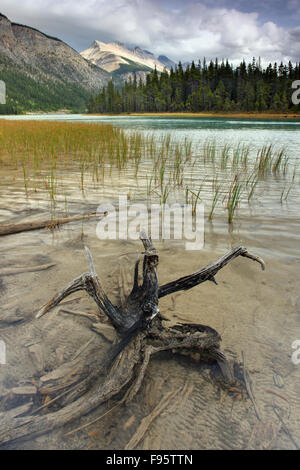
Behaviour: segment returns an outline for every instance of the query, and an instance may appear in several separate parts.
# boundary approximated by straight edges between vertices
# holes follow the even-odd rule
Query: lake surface
[[[137,131],[153,137],[158,143],[156,151],[159,157],[160,142],[169,134],[174,144],[191,145],[191,157],[184,162],[182,186],[177,188],[172,179],[172,162],[167,162],[163,187],[169,189],[167,203],[186,204],[186,187],[196,194],[201,186],[200,199],[205,208],[205,241],[203,249],[194,252],[186,250],[182,240],[153,241],[161,256],[158,271],[161,284],[197,271],[237,245],[245,245],[250,252],[263,258],[267,269],[262,272],[258,264],[240,256],[217,274],[218,287],[209,281],[191,290],[161,299],[160,310],[172,323],[182,322],[207,324],[222,334],[222,349],[241,364],[245,356],[254,397],[260,416],[258,420],[252,403],[247,396],[233,398],[210,379],[210,366],[205,363],[195,364],[173,357],[157,357],[152,360],[140,392],[129,406],[118,408],[85,430],[65,438],[64,433],[95,419],[107,411],[103,407],[64,429],[25,443],[10,444],[7,448],[122,449],[128,443],[143,418],[151,413],[159,401],[168,393],[180,388],[178,396],[152,423],[137,449],[295,449],[295,443],[300,447],[300,366],[292,362],[292,343],[300,338],[300,302],[299,287],[300,265],[300,192],[298,163],[300,159],[300,121],[284,119],[278,120],[218,118],[168,118],[160,117],[57,115],[6,116],[14,120],[26,119],[75,121],[79,122],[110,123],[131,133]],[[39,230],[0,238],[1,263],[4,268],[52,263],[52,268],[38,272],[29,272],[0,277],[0,336],[7,344],[7,366],[0,366],[0,399],[20,383],[27,384],[76,356],[83,345],[82,360],[93,345],[107,346],[107,342],[90,329],[90,320],[60,312],[59,307],[37,321],[33,318],[38,309],[74,278],[89,269],[83,243],[91,250],[97,271],[112,302],[119,302],[119,287],[125,281],[130,288],[137,251],[141,252],[140,242],[132,240],[99,240],[96,235],[96,222],[92,220],[64,225],[55,231]],[[66,204],[71,214],[93,212],[101,202],[117,204],[119,195],[127,196],[129,204],[137,202],[160,203],[162,197],[159,186],[154,184],[148,194],[154,159],[143,158],[136,178],[135,166],[130,164],[123,170],[107,167],[104,178],[97,184],[87,171],[85,191],[80,190],[80,171],[75,165],[59,172],[59,183],[55,211],[61,216]],[[0,168],[0,223],[29,221],[48,218],[53,208],[47,191],[30,189],[25,195],[22,174],[3,164]],[[269,172],[258,178],[254,193],[250,200],[246,181],[255,165],[258,150],[271,144],[277,152],[283,147],[289,158],[286,172]],[[227,223],[226,199],[237,172],[245,186],[232,224]],[[223,165],[220,159],[225,145],[230,145],[233,152],[249,146],[246,163],[232,164],[231,160]],[[69,309],[81,312],[93,312],[96,304],[83,294],[79,299],[71,297]],[[222,185],[213,218],[209,220],[215,186]],[[203,154],[212,143],[217,153],[205,160]],[[2,318],[23,318],[17,323],[1,322]],[[282,421],[293,437],[284,432]],[[192,202],[192,192],[187,197]]]
[[[7,116],[6,119],[19,120],[54,120],[59,121],[109,123],[127,129],[143,131],[171,132],[181,138],[185,136],[197,139],[215,138],[221,141],[225,140],[245,142],[260,145],[261,143],[272,142],[287,146],[293,152],[297,152],[299,159],[300,133],[300,119],[258,119],[224,118],[179,118],[175,117],[169,118],[162,117],[134,116],[101,116],[53,114],[43,115],[32,115],[22,116]]]
[[[220,154],[226,144],[234,149],[240,147],[249,147],[248,168],[245,179],[249,177],[250,171],[260,149],[271,144],[278,151],[283,148],[288,158],[289,173],[284,176],[280,175],[261,178],[255,189],[254,197],[248,203],[249,191],[242,194],[233,227],[228,227],[226,220],[226,212],[220,198],[216,207],[212,223],[206,222],[206,229],[228,239],[228,243],[232,243],[232,237],[254,236],[253,242],[261,237],[267,237],[272,254],[281,257],[283,252],[296,257],[300,244],[299,206],[300,198],[299,169],[300,155],[300,120],[284,119],[197,118],[176,118],[137,116],[101,116],[48,114],[43,115],[9,116],[5,118],[15,120],[49,120],[94,123],[108,123],[124,129],[129,133],[137,131],[147,136],[152,135],[157,142],[169,134],[173,143],[186,141],[191,142],[195,164],[184,166],[185,179],[182,184],[182,190],[173,189],[172,183],[165,179],[165,185],[171,188],[167,203],[178,202],[182,204],[186,201],[184,188],[188,187],[195,192],[202,186],[200,200],[204,203],[206,214],[210,211],[213,196],[212,187],[216,179],[225,183],[221,191],[228,191],[237,170],[229,165],[224,171],[217,162],[207,162],[204,166],[201,159],[205,143],[213,143]],[[120,172],[110,171],[112,179],[96,189],[87,175],[88,189],[83,198],[79,191],[77,182],[81,175],[74,169],[62,176],[66,185],[64,191],[70,202],[80,201],[84,204],[99,204],[103,201],[116,203],[118,195],[129,195],[131,200],[143,201],[153,163],[145,159],[140,164],[138,179],[134,175],[136,169],[129,167]],[[43,199],[41,195],[31,193],[31,208],[35,207],[36,200],[41,207]],[[3,191],[14,192],[13,187],[7,188],[7,182],[3,180],[2,191],[2,198],[5,197]],[[159,199],[157,187],[151,193],[151,203]],[[14,202],[26,203],[18,192],[13,197]],[[209,237],[205,243],[209,245]]]

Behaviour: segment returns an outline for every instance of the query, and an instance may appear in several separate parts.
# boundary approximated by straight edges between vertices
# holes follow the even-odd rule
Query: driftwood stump
[[[205,325],[180,323],[168,328],[163,325],[163,318],[159,311],[158,304],[160,298],[181,290],[186,290],[206,281],[215,282],[215,274],[231,261],[239,256],[246,257],[258,262],[264,270],[264,263],[259,257],[252,255],[242,246],[234,248],[222,257],[195,273],[181,278],[161,286],[158,285],[157,270],[159,258],[157,253],[146,233],[142,230],[140,237],[145,249],[143,254],[142,283],[139,285],[139,260],[135,262],[133,285],[131,292],[123,301],[121,306],[113,305],[105,293],[97,276],[90,252],[86,247],[91,272],[83,274],[74,280],[41,308],[36,317],[40,318],[69,295],[84,289],[94,300],[102,313],[106,315],[115,329],[119,338],[118,342],[111,347],[110,353],[105,363],[98,361],[96,355],[91,355],[87,364],[80,368],[76,362],[68,364],[69,372],[73,369],[77,372],[65,374],[57,369],[57,378],[48,388],[54,395],[55,409],[44,415],[45,408],[52,407],[51,402],[26,415],[26,408],[0,413],[0,445],[20,439],[28,439],[43,434],[83,416],[113,397],[119,399],[123,403],[128,403],[139,391],[151,356],[163,350],[186,355],[200,355],[201,360],[216,362],[219,366],[224,387],[237,389],[244,386],[235,375],[233,365],[229,363],[220,348],[221,338],[217,331]],[[64,382],[63,376],[68,374],[69,382]],[[100,375],[104,377],[100,385],[98,380]],[[59,377],[63,383],[59,385]],[[39,413],[43,407],[43,415]]]

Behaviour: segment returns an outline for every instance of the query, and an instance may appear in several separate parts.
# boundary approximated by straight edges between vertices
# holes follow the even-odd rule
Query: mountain
[[[123,80],[127,79],[135,73],[138,78],[145,79],[146,74],[156,67],[157,71],[162,72],[165,68],[169,69],[175,63],[164,56],[160,56],[162,60],[154,56],[154,54],[139,47],[129,48],[122,43],[118,42],[107,43],[95,40],[88,49],[81,52],[82,57],[94,64],[113,74],[114,77],[117,77]]]
[[[174,71],[177,64],[173,61],[167,57],[163,55],[161,55],[158,57],[158,61],[160,61],[169,71],[172,67]]]
[[[7,17],[0,13],[0,79],[6,82],[8,105],[1,105],[4,110],[13,107],[25,110],[52,110],[64,108],[75,109],[84,108],[87,98],[92,90],[98,90],[110,80],[111,74],[88,61],[76,51],[58,38],[54,38],[31,27],[11,22]]]

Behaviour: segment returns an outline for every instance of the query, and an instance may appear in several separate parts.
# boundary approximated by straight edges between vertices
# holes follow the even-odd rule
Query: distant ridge
[[[144,78],[147,73],[155,68],[160,72],[164,71],[164,69],[169,69],[176,64],[165,56],[159,56],[163,59],[155,58],[154,54],[137,46],[132,48],[128,47],[123,43],[118,41],[107,43],[97,40],[95,40],[88,49],[81,52],[82,56],[94,64],[113,74],[119,76],[122,80],[127,79],[134,74],[139,78]]]
[[[58,38],[53,37],[27,25],[11,22],[4,14],[0,12],[0,79],[6,81],[9,103],[18,104],[19,108],[33,110],[38,108],[51,109],[52,104],[56,110],[60,102],[62,107],[77,107],[81,102],[80,107],[84,109],[86,100],[90,91],[95,91],[106,85],[111,78],[110,74],[96,65],[89,62],[70,46]],[[25,80],[27,84],[25,91],[22,84]]]

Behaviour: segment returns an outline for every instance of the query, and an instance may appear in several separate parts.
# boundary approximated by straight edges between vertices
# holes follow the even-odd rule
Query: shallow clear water
[[[192,151],[195,164],[191,165],[187,164],[184,169],[184,180],[181,188],[174,188],[166,170],[165,185],[171,188],[167,203],[185,203],[185,188],[189,187],[196,192],[204,181],[200,199],[204,203],[206,215],[210,212],[212,201],[214,180],[217,176],[219,181],[223,181],[222,194],[215,209],[213,222],[206,221],[206,230],[219,234],[217,238],[230,244],[237,240],[243,240],[244,236],[250,237],[255,246],[257,240],[275,255],[281,257],[285,254],[293,256],[298,254],[300,239],[299,205],[300,197],[299,172],[297,166],[300,159],[300,120],[284,119],[194,118],[175,118],[139,116],[107,116],[63,115],[54,114],[46,115],[8,116],[7,119],[20,120],[56,120],[78,122],[109,123],[123,128],[128,132],[137,131],[153,136],[158,141],[163,136],[170,134],[173,142],[182,142],[186,139],[192,143]],[[218,162],[203,164],[201,156],[205,142],[215,142],[217,149],[222,149],[226,144],[236,148],[237,144],[250,146],[248,169],[254,163],[258,149],[265,145],[271,144],[278,150],[284,148],[289,158],[289,173],[284,177],[271,175],[259,181],[253,198],[248,202],[249,191],[243,193],[233,226],[228,226],[224,198],[237,170],[229,166],[223,171]],[[135,175],[135,167],[129,165],[122,171],[109,169],[103,183],[95,185],[91,176],[85,175],[87,189],[84,194],[79,190],[80,175],[78,170],[70,168],[59,176],[63,183],[61,187],[61,202],[67,197],[69,210],[78,203],[82,206],[99,204],[104,201],[117,202],[119,195],[128,195],[131,201],[159,202],[159,190],[155,186],[150,197],[145,194],[154,161],[144,159],[141,163],[137,179]],[[47,209],[47,195],[30,193],[30,198],[24,198],[22,183],[11,185],[7,173],[2,171],[2,182],[0,188],[3,205],[0,215],[2,220],[6,220],[12,205],[43,209]],[[206,237],[206,245],[210,245],[210,238]],[[292,184],[292,174],[295,169],[295,176]]]
[[[145,378],[145,384],[134,402],[98,422],[85,433],[75,433],[71,440],[66,440],[59,431],[24,444],[16,444],[22,448],[74,448],[119,449],[124,447],[145,415],[151,412],[163,396],[187,383],[187,392],[154,421],[139,448],[152,449],[271,449],[294,449],[295,445],[274,413],[275,408],[296,442],[300,445],[300,407],[299,394],[300,366],[291,362],[292,343],[300,337],[299,255],[300,237],[299,202],[299,173],[297,173],[288,200],[280,202],[281,189],[290,184],[290,175],[269,175],[261,180],[250,204],[243,198],[233,224],[228,226],[224,206],[221,201],[211,222],[205,217],[205,248],[199,252],[186,251],[180,241],[154,242],[160,256],[159,281],[164,283],[196,271],[222,255],[233,246],[243,244],[252,253],[263,257],[267,268],[263,273],[255,263],[240,257],[217,274],[218,287],[208,282],[192,290],[161,299],[160,311],[174,323],[180,321],[206,324],[216,329],[222,336],[222,348],[241,362],[244,351],[256,403],[261,415],[259,422],[246,392],[243,400],[233,399],[208,379],[200,366],[160,357],[152,362]],[[33,318],[37,309],[75,277],[88,269],[82,241],[89,246],[105,289],[112,301],[120,288],[112,283],[119,280],[118,269],[126,271],[131,281],[136,252],[141,250],[140,244],[131,240],[104,241],[97,239],[94,220],[64,225],[53,232],[41,230],[1,238],[0,250],[3,267],[53,263],[53,269],[2,277],[1,315],[22,315],[25,322],[0,329],[0,335],[7,343],[7,365],[0,370],[0,395],[6,396],[10,389],[20,383],[32,383],[32,377],[43,376],[43,367],[52,370],[73,357],[81,346],[88,343],[96,333],[76,317],[54,311],[39,322]],[[37,116],[29,115],[8,119],[46,119],[111,123],[130,132],[135,130],[160,136],[170,132],[173,140],[183,142],[185,138],[192,139],[194,164],[185,166],[185,182],[196,188],[207,177],[201,197],[205,203],[206,217],[211,204],[211,189],[216,167],[224,184],[232,180],[235,171],[229,167],[223,171],[218,163],[203,165],[200,146],[207,140],[215,140],[218,147],[239,142],[253,145],[248,164],[252,165],[258,148],[271,143],[287,149],[292,169],[300,157],[300,121],[278,120],[215,119],[126,117],[66,115]],[[57,206],[60,215],[64,208],[66,195],[69,213],[92,212],[102,201],[117,202],[119,194],[131,196],[127,203],[146,200],[145,191],[152,164],[151,160],[142,161],[137,179],[134,174],[134,165],[122,170],[108,168],[104,180],[97,185],[87,173],[85,194],[80,191],[80,171],[71,168],[59,175],[62,197],[58,197]],[[45,219],[49,214],[49,194],[31,191],[25,197],[23,182],[19,175],[15,180],[11,169],[3,166],[0,170],[0,223]],[[70,304],[72,309],[87,312],[96,306],[86,295]],[[44,352],[46,365],[36,364],[28,353],[30,346],[38,344]],[[169,201],[185,203],[184,188],[174,188]],[[107,439],[108,428],[115,430],[117,438]],[[86,423],[103,413],[97,409],[94,415],[87,415]],[[284,385],[280,389],[273,380],[279,375]],[[126,424],[131,415],[136,419],[132,427],[126,428]],[[152,193],[150,203],[160,199]]]

